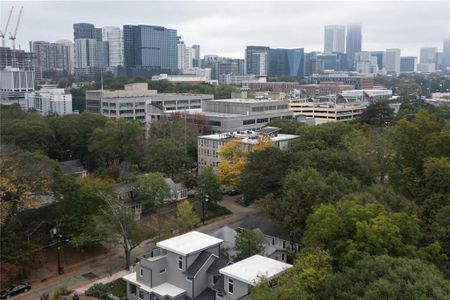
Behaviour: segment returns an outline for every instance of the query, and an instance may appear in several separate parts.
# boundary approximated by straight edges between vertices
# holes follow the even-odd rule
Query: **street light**
[[[205,202],[206,204],[209,200],[209,196],[207,195],[205,195],[205,197],[202,201],[202,224],[205,225]]]

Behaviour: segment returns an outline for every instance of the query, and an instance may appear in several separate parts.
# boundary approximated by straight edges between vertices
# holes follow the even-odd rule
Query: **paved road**
[[[75,289],[84,286],[89,283],[104,277],[110,276],[110,274],[123,270],[124,261],[122,248],[119,246],[106,256],[81,268],[74,271],[51,279],[45,282],[39,283],[34,285],[31,291],[26,294],[21,295],[20,299],[29,300],[38,300],[43,293],[50,293],[60,287],[65,286],[71,289]],[[216,221],[196,229],[205,233],[210,233],[218,229],[223,226],[237,227],[239,223],[247,216],[251,214],[257,214],[258,210],[251,206],[247,208],[236,203],[238,196],[232,197],[225,197],[219,204],[230,210],[232,214]],[[147,253],[154,247],[154,243],[150,239],[142,242],[139,246],[132,251],[132,261],[141,256]],[[92,273],[96,275],[96,278],[88,279],[82,276],[87,273]]]

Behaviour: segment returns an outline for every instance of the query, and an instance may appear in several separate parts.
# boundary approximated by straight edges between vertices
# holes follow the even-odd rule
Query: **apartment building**
[[[321,102],[315,102],[304,99],[299,100],[291,100],[289,104],[289,109],[294,113],[295,117],[299,117],[305,119],[313,119],[312,124],[316,125],[331,122],[339,122],[348,121],[357,118],[362,114],[363,108],[359,102],[337,103],[331,101]]]
[[[220,148],[233,139],[237,139],[247,146],[249,152],[251,151],[253,146],[259,143],[261,139],[269,138],[274,146],[282,150],[286,150],[289,148],[292,141],[299,137],[298,135],[284,134],[279,133],[280,128],[274,127],[266,127],[257,131],[245,130],[247,131],[237,131],[225,133],[220,133],[201,136],[197,136],[198,146],[198,168],[200,169],[209,166],[216,168],[220,162],[219,154]]]
[[[266,276],[268,280],[273,279],[292,267],[291,265],[259,255],[255,255],[231,265],[226,259],[220,257],[219,253],[222,240],[200,232],[193,231],[188,233],[159,242],[149,255],[141,257],[135,268],[136,271],[123,277],[127,284],[127,299],[134,300],[157,300],[170,299],[237,300],[250,295],[252,286],[256,285],[259,281],[261,276]]]
[[[56,85],[44,85],[40,90],[27,93],[25,94],[24,110],[35,110],[39,112],[44,116],[53,115],[63,115],[72,114],[72,96],[69,90],[61,88],[56,88]]]

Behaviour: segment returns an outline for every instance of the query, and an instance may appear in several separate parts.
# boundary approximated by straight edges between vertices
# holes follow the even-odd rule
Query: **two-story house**
[[[242,267],[227,269],[230,264],[227,260],[219,257],[219,250],[223,240],[195,231],[162,241],[157,243],[157,247],[147,257],[142,257],[136,267],[134,272],[123,277],[127,284],[127,298],[131,300],[197,299],[208,300],[221,299],[228,300],[241,299],[241,297],[249,294],[253,285],[257,284],[257,277],[264,276],[271,279],[285,271],[290,265],[272,259],[254,255],[253,260],[258,261],[256,265],[252,266],[252,261],[244,260],[240,262]],[[236,269],[241,269],[241,275]]]

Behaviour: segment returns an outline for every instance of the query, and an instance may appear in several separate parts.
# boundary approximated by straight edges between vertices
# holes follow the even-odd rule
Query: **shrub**
[[[108,294],[109,294],[109,290],[107,286],[101,283],[97,283],[99,284],[95,284],[88,289],[85,293],[86,296],[89,296],[96,297],[103,300],[107,300],[109,299]]]

